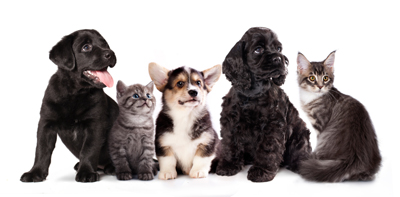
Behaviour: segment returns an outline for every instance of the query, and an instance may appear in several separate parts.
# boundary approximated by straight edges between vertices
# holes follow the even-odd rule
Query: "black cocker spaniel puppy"
[[[284,83],[287,73],[288,59],[281,53],[282,46],[274,32],[267,28],[250,28],[231,50],[223,63],[223,72],[231,83],[232,87],[227,95],[223,99],[220,123],[221,123],[222,148],[216,170],[217,175],[229,176],[237,174],[245,164],[253,164],[248,173],[248,179],[254,182],[260,182],[271,181],[275,176],[281,166],[285,166],[296,173],[300,161],[308,158],[311,151],[309,139],[310,132],[285,93],[280,87]]]

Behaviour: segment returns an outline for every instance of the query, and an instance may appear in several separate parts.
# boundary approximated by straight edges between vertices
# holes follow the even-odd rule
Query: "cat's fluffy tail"
[[[322,182],[341,182],[349,178],[350,174],[353,170],[351,167],[351,162],[339,160],[325,160],[309,159],[301,162],[299,169],[299,174],[304,178],[308,180]]]

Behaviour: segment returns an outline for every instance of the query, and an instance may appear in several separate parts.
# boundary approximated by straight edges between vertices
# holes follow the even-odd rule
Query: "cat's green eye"
[[[326,82],[330,79],[329,78],[328,76],[324,76],[323,80]]]
[[[315,81],[315,76],[310,76],[309,79],[311,81]]]

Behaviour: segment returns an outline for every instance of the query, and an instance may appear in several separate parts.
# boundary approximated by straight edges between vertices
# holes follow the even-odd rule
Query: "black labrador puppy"
[[[103,92],[105,86],[111,87],[113,84],[113,79],[107,71],[107,67],[114,67],[116,63],[116,57],[104,38],[96,30],[80,30],[66,36],[58,43],[54,46],[50,52],[50,58],[58,67],[56,73],[51,77],[43,99],[40,114],[40,120],[38,125],[36,154],[34,164],[31,170],[23,174],[21,178],[21,182],[40,182],[47,178],[52,153],[55,147],[57,133],[66,146],[80,161],[75,167],[77,171],[76,181],[81,182],[94,182],[99,180],[99,174],[96,172],[98,168],[104,169],[105,173],[111,173],[113,169],[109,155],[106,149],[106,139],[114,121],[118,114],[118,104]]]
[[[223,72],[232,84],[230,91],[223,99],[222,109],[220,121],[221,125],[222,146],[221,155],[218,156],[219,160],[216,171],[217,175],[232,176],[239,172],[245,164],[253,164],[248,173],[248,179],[255,182],[263,182],[272,180],[278,171],[280,166],[285,166],[296,173],[300,161],[308,158],[311,151],[309,139],[310,132],[285,93],[280,87],[286,79],[288,59],[281,53],[282,46],[274,32],[266,28],[250,28],[229,52],[223,64]]]

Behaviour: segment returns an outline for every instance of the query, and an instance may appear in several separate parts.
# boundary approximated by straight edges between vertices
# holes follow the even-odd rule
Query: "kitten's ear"
[[[203,71],[202,71],[204,78],[206,87],[208,92],[210,92],[215,83],[219,80],[220,74],[221,76],[222,66],[219,64],[211,68],[207,69]]]
[[[161,92],[163,92],[165,88],[165,86],[168,82],[168,75],[170,71],[167,69],[153,62],[149,64],[149,74],[157,89]]]
[[[146,87],[151,91],[149,92],[153,92],[153,88],[154,84],[152,80],[151,82],[146,85]]]
[[[306,71],[307,71],[310,65],[310,63],[307,59],[303,54],[299,52],[298,54],[297,61],[297,66],[298,64],[297,69],[298,73],[302,74]]]
[[[334,71],[334,67],[335,53],[337,51],[334,51],[330,53],[328,57],[324,60],[324,65],[328,67],[326,68],[329,68],[332,72]]]
[[[117,88],[116,86],[117,92],[117,96],[118,98],[122,96],[125,91],[126,91],[127,87],[120,79],[117,84]]]

